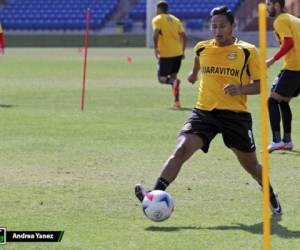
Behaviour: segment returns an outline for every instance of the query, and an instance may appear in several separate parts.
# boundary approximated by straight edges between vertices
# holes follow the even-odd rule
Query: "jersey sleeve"
[[[204,49],[205,46],[204,46],[203,42],[199,42],[194,46],[193,50],[196,55],[199,56],[200,52]]]
[[[273,58],[277,61],[278,60],[283,56],[291,49],[292,49],[294,45],[294,41],[292,37],[284,37],[283,42],[280,48],[275,54]]]
[[[279,18],[274,24],[274,28],[276,32],[280,37],[281,41],[283,41],[283,38],[286,37],[293,37],[292,32],[287,18]]]
[[[179,20],[179,33],[181,33],[185,32],[185,30],[181,22]]]
[[[250,74],[250,79],[253,80],[260,80],[260,61],[258,52],[256,48],[255,47],[250,50],[249,62],[248,65],[248,70]]]
[[[155,18],[152,20],[152,28],[153,30],[157,29],[161,29],[161,25],[159,19]]]

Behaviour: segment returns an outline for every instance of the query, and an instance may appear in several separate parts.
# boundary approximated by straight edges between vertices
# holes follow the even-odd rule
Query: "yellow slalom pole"
[[[268,142],[268,126],[267,95],[267,75],[266,56],[267,42],[266,33],[267,29],[266,24],[266,4],[260,3],[258,7],[259,7],[259,26],[260,48],[261,72],[260,76],[261,104],[262,126],[261,135],[262,133],[262,151],[263,181],[263,234],[264,250],[270,250],[270,213],[269,202],[270,198],[269,187],[269,154],[267,150]]]

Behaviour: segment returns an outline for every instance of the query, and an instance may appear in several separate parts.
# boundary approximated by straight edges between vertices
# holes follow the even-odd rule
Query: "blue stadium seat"
[[[69,30],[67,29],[76,30],[81,30],[86,28],[86,9],[90,8],[91,12],[90,27],[95,30],[101,28],[117,7],[119,0],[56,0],[14,0],[7,3],[1,12],[1,16],[0,17],[3,23],[4,29],[21,30],[37,30],[35,29],[41,30],[45,29],[49,30],[54,29]]]
[[[179,18],[184,20],[189,27],[189,28],[193,28],[199,27],[200,30],[203,25],[201,23],[203,19],[209,18],[211,9],[217,6],[223,5],[227,5],[229,7],[234,11],[240,4],[241,0],[192,0],[194,1],[188,0],[168,0],[170,7],[170,12]],[[129,14],[130,18],[134,21],[144,21],[146,16],[146,0],[138,0],[134,7],[132,9]],[[195,21],[198,19],[200,21]]]
[[[186,22],[186,26],[188,29],[197,30],[202,29],[203,25],[203,21],[200,19],[191,19]]]

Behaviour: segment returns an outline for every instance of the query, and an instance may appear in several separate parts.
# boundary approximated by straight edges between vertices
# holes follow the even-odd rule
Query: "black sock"
[[[286,142],[290,142],[291,140],[291,128],[292,118],[292,114],[289,103],[284,101],[281,101],[279,104],[281,112],[282,119],[283,123],[284,133],[283,141]]]
[[[283,141],[286,143],[291,142],[291,133],[284,133]]]
[[[273,199],[275,196],[274,190],[273,189],[270,183],[269,187],[270,199]],[[262,184],[260,184],[260,185],[263,189]]]
[[[276,100],[271,97],[269,97],[268,101],[269,117],[272,131],[273,137],[273,142],[278,142],[281,140],[280,129],[280,121],[281,117],[280,115],[279,104]]]
[[[168,188],[169,183],[166,179],[159,177],[161,178],[158,178],[156,183],[153,189],[154,190],[164,190],[162,191],[166,190],[167,186]]]
[[[174,102],[176,102],[180,100],[180,98],[179,93],[178,95],[174,96]],[[177,79],[172,79],[172,86],[174,86],[175,82]]]
[[[275,194],[271,185],[269,186],[270,194],[270,199],[273,199],[275,196]]]

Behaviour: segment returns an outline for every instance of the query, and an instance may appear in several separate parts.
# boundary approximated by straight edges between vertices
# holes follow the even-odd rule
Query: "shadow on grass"
[[[198,227],[189,226],[175,227],[165,227],[155,226],[151,226],[144,229],[147,231],[151,231],[156,232],[154,231],[163,232],[174,232],[184,230],[202,230],[206,228]]]
[[[0,104],[0,108],[9,108],[16,107],[16,105],[10,105],[4,104]]]
[[[251,225],[249,225],[238,223],[233,223],[232,225],[226,226],[228,225],[224,225],[213,227],[194,227],[190,226],[176,227],[166,227],[152,226],[145,229],[147,231],[171,232],[175,232],[183,230],[210,230],[229,231],[240,230],[255,234],[263,234],[263,222]],[[276,235],[282,238],[286,238],[290,239],[294,238],[296,239],[300,238],[300,231],[293,231],[288,229],[288,228],[281,225],[279,223],[281,220],[281,216],[273,216],[271,219],[271,235]]]
[[[295,156],[295,154],[299,155],[300,153],[300,151],[298,150],[289,150],[291,151],[285,150],[287,151],[281,151],[277,153],[284,155],[286,154],[293,155],[294,154]]]
[[[189,108],[185,107],[177,108],[172,107],[172,108],[169,109],[176,111],[192,111],[193,109],[194,108]]]

